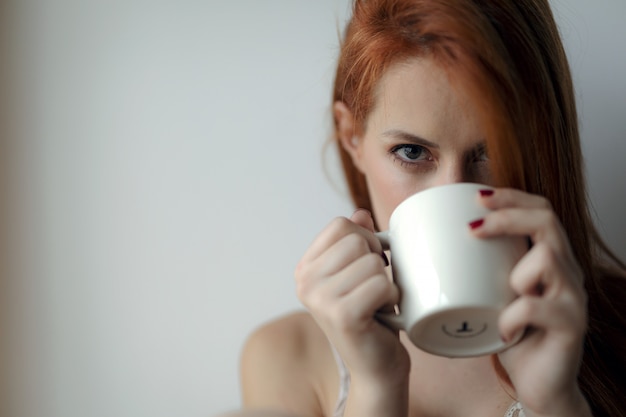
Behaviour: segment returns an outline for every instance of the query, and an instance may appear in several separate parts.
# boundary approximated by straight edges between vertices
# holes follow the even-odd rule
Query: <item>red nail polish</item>
[[[480,195],[484,197],[488,196],[492,196],[494,194],[494,190],[488,189],[482,189],[480,190],[479,191]]]
[[[469,223],[470,228],[473,230],[478,228],[483,225],[484,221],[484,219],[477,219],[479,220],[475,220]]]

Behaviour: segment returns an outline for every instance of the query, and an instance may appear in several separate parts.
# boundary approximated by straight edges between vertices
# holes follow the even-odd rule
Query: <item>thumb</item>
[[[375,227],[374,220],[370,211],[365,209],[360,208],[355,211],[352,215],[350,219],[352,222],[363,228],[369,232],[364,234],[364,236],[367,240],[369,246],[372,251],[378,253],[380,253],[388,266],[389,262],[383,251],[383,247],[381,241],[376,237],[375,232]]]
[[[368,230],[373,233],[375,232],[374,220],[370,211],[366,209],[359,208],[351,216],[350,220],[356,224]]]

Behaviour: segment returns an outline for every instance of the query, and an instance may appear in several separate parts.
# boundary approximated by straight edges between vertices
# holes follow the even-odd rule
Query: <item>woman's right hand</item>
[[[398,333],[381,324],[375,317],[377,311],[397,303],[399,298],[399,290],[388,277],[385,271],[386,264],[381,244],[374,234],[374,222],[368,210],[357,210],[350,219],[338,218],[331,222],[314,241],[297,266],[295,273],[298,297],[307,308],[342,358],[351,374],[353,388],[365,385],[391,386],[406,385],[410,366],[408,353],[398,339]]]

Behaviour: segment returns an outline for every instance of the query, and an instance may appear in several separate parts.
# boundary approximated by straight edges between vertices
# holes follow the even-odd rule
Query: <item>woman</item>
[[[242,384],[245,407],[298,416],[445,416],[449,417],[552,416],[626,416],[625,314],[619,304],[626,295],[624,266],[604,245],[593,226],[587,207],[574,94],[567,61],[547,0],[356,0],[341,50],[334,87],[333,106],[336,139],[354,203],[359,208],[350,219],[336,218],[318,235],[299,263],[295,272],[299,297],[309,312],[291,315],[262,327],[247,341],[242,360]],[[510,284],[519,296],[501,315],[499,329],[504,341],[523,328],[523,340],[495,356],[452,360],[427,354],[412,345],[404,333],[397,334],[374,319],[376,311],[398,302],[399,292],[386,273],[386,260],[373,232],[387,229],[390,213],[405,198],[425,188],[456,182],[478,182],[497,187],[494,193],[485,191],[476,197],[493,212],[467,228],[479,238],[508,234],[527,236],[532,246],[510,276]]]

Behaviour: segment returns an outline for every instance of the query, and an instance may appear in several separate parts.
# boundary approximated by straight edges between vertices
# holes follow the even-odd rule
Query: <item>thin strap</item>
[[[514,402],[509,408],[505,414],[504,417],[525,417],[525,414],[523,410],[522,405],[518,402]]]
[[[331,349],[333,353],[338,368],[340,380],[339,391],[339,395],[335,407],[333,414],[333,417],[343,417],[344,412],[348,395],[350,384],[350,375],[346,366],[343,360],[340,356],[336,349],[331,344]]]

